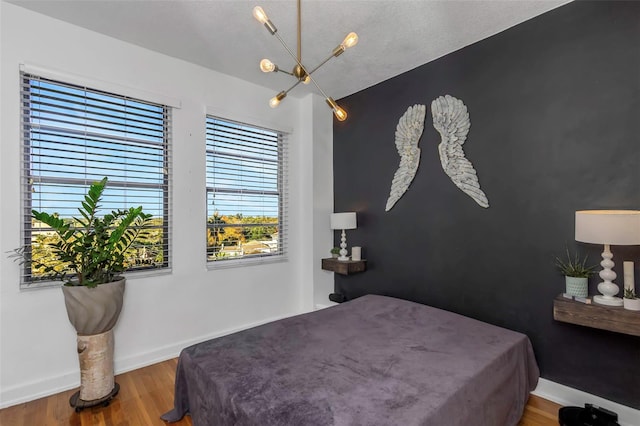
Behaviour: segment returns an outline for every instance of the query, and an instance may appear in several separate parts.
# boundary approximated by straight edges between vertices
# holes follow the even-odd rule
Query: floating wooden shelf
[[[640,311],[635,311],[627,310],[622,307],[616,307],[593,304],[586,304],[565,298],[560,294],[555,298],[553,312],[555,320],[559,321],[636,336],[640,336]]]
[[[322,269],[335,272],[343,275],[347,275],[360,272],[364,272],[366,269],[366,260],[354,261],[340,261],[335,258],[322,258]]]

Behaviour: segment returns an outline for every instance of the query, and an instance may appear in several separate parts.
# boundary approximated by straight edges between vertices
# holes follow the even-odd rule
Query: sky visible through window
[[[105,175],[110,179],[103,199],[102,210],[108,211],[142,205],[145,212],[157,217],[163,217],[164,153],[164,107],[71,86],[62,85],[30,78],[29,103],[31,130],[28,137],[30,153],[30,169],[33,187],[31,197],[32,207],[37,210],[59,213],[63,218],[77,215],[77,208],[91,182],[101,180]]]
[[[208,216],[216,213],[229,216],[236,215],[278,218],[279,208],[279,168],[278,134],[275,132],[208,117],[207,122],[207,160]]]

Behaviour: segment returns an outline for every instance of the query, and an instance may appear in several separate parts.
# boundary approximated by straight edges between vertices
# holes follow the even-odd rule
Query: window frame
[[[259,264],[266,264],[286,261],[288,257],[288,187],[287,183],[288,155],[288,132],[274,128],[275,126],[253,124],[224,117],[220,114],[207,112],[205,119],[205,147],[206,157],[205,184],[206,218],[205,258],[208,270],[226,268],[241,267]],[[272,253],[252,254],[222,259],[210,259],[209,230],[217,225],[209,223],[210,213],[209,194],[221,193],[258,194],[278,195],[278,221],[276,225],[278,229],[278,248],[276,252]],[[276,173],[277,179],[277,191],[255,191],[244,189],[238,189],[230,191],[221,191],[209,185],[209,181],[212,177],[210,171],[211,158],[215,155],[211,142],[213,138],[210,132],[214,130],[210,125],[210,120],[220,122],[228,125],[237,126],[246,131],[265,132],[273,133],[277,139],[277,169]],[[228,224],[223,227],[249,228],[261,226],[261,224],[240,225],[236,224]],[[235,157],[242,158],[242,152]]]
[[[21,175],[21,236],[24,248],[29,257],[34,233],[31,224],[31,211],[34,207],[32,193],[34,185],[41,184],[65,185],[69,188],[87,187],[97,179],[90,178],[86,173],[80,177],[48,177],[34,172],[32,157],[34,146],[32,132],[40,128],[40,124],[35,124],[39,119],[33,112],[31,93],[36,90],[34,82],[41,82],[82,92],[82,99],[90,99],[91,94],[108,98],[142,104],[162,110],[157,116],[162,118],[162,142],[148,145],[161,146],[157,151],[162,163],[162,171],[157,174],[162,176],[162,184],[142,183],[136,184],[121,177],[109,181],[109,189],[120,187],[136,190],[158,188],[162,195],[156,199],[155,205],[161,204],[162,224],[155,228],[162,230],[162,240],[158,247],[162,252],[162,263],[147,267],[140,266],[127,269],[124,275],[128,277],[140,277],[171,273],[172,255],[172,220],[171,203],[172,173],[171,160],[172,138],[172,109],[181,106],[170,100],[166,102],[154,100],[148,100],[124,94],[130,92],[121,86],[109,84],[107,90],[103,89],[104,83],[93,86],[84,79],[57,73],[41,72],[38,68],[21,65],[19,74],[20,82],[20,103]],[[20,278],[20,289],[33,289],[59,286],[62,282],[49,279],[34,279],[30,265],[25,262]],[[74,209],[78,207],[75,200],[68,198],[60,201],[60,209]],[[109,132],[101,134],[96,132],[95,136],[108,140]],[[78,139],[86,148],[88,136]],[[112,208],[105,208],[99,212],[106,215]],[[65,137],[62,130],[60,134],[54,134],[56,138]],[[128,138],[120,138],[124,144],[128,143]],[[116,206],[116,208],[128,208],[128,206]],[[59,152],[52,149],[53,154]],[[114,148],[113,152],[119,151]]]

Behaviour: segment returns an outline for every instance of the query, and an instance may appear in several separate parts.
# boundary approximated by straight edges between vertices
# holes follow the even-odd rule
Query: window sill
[[[215,270],[246,267],[250,266],[265,265],[289,261],[287,257],[283,255],[278,256],[249,258],[231,259],[219,261],[207,262],[207,271]]]
[[[151,277],[167,275],[172,274],[172,270],[169,266],[168,268],[160,268],[148,270],[136,271],[128,272],[123,275],[129,281]],[[20,291],[28,291],[54,288],[63,286],[62,281],[57,280],[53,281],[43,281],[31,284],[23,283],[20,284]]]

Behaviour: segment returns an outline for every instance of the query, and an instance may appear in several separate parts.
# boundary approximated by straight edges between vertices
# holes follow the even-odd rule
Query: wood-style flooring
[[[0,426],[56,426],[60,425],[77,426],[149,426],[166,424],[159,416],[173,407],[174,381],[177,360],[176,358],[116,376],[116,380],[120,387],[120,392],[111,402],[109,406],[88,408],[77,414],[69,404],[69,399],[76,390],[72,390],[0,410]],[[559,426],[557,415],[560,405],[532,395],[529,400],[519,426]],[[192,425],[191,418],[187,415],[182,421],[172,424],[178,426]]]

